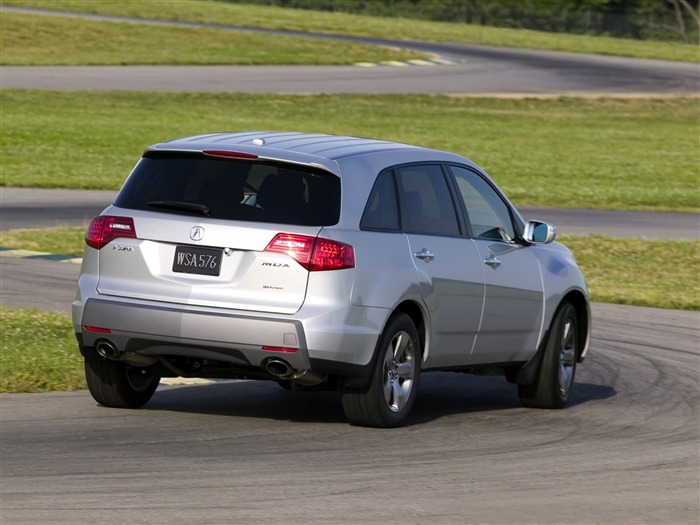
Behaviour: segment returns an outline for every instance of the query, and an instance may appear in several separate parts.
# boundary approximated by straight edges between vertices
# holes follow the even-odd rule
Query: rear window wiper
[[[196,213],[198,213],[209,217],[210,208],[206,205],[197,203],[176,201],[151,201],[146,204],[151,207]]]

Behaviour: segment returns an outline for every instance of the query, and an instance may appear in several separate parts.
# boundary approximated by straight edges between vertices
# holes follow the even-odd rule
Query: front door
[[[476,239],[481,260],[484,265],[485,297],[483,317],[472,356],[472,362],[495,363],[527,360],[536,351],[542,327],[544,300],[542,278],[538,261],[531,248],[515,244]]]
[[[485,289],[483,316],[472,353],[471,363],[496,363],[526,360],[535,352],[541,336],[544,304],[544,288],[538,259],[534,252],[535,248],[516,243],[516,232],[508,205],[486,179],[473,170],[460,166],[451,166],[458,192],[463,201],[469,225],[470,233],[478,249],[480,262],[483,270]]]

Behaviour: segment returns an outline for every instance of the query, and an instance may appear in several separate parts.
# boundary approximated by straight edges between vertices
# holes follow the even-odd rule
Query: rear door
[[[100,294],[190,305],[285,313],[296,312],[304,302],[309,272],[282,248],[290,242],[299,244],[316,237],[323,226],[336,223],[338,219],[341,184],[336,176],[317,169],[306,170],[275,163],[204,156],[200,154],[160,153],[141,160],[106,214],[133,218],[136,238],[117,238],[99,251],[100,270],[97,288]],[[292,234],[297,237],[285,237],[278,234]]]
[[[465,364],[471,354],[480,322],[484,296],[483,272],[475,243],[463,235],[455,208],[442,167],[438,164],[418,164],[396,167],[394,170],[400,205],[401,228],[408,238],[411,254],[418,273],[421,293],[430,315],[430,334],[429,349],[426,361],[427,366],[443,367]]]
[[[526,360],[536,349],[541,335],[544,304],[543,282],[538,259],[532,248],[515,242],[516,231],[508,205],[486,179],[473,170],[460,166],[451,166],[452,173],[469,222],[470,232],[478,249],[478,257],[484,273],[485,293],[483,317],[473,353],[473,362],[492,363]]]

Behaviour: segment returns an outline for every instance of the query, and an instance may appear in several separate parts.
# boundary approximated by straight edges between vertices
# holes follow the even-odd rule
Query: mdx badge
[[[191,229],[190,234],[190,238],[194,241],[200,241],[203,239],[204,235],[204,228],[201,226],[195,226]]]

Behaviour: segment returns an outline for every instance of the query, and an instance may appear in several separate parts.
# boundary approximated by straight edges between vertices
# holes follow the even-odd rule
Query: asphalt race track
[[[696,524],[698,520],[698,375],[697,314],[691,313],[594,304],[596,326],[591,356],[578,371],[572,407],[557,412],[520,408],[513,387],[500,378],[443,373],[424,374],[416,407],[405,428],[380,430],[351,427],[344,420],[337,394],[287,392],[271,382],[239,382],[161,388],[144,410],[124,411],[96,406],[87,392],[1,395],[2,406],[2,524],[214,524],[253,523],[259,524],[536,523]]]
[[[98,407],[87,392],[0,395],[0,521],[1,525],[58,524],[351,524],[583,523],[697,525],[700,521],[700,346],[699,313],[594,304],[594,337],[589,357],[578,370],[571,407],[557,412],[520,408],[514,387],[500,378],[435,373],[423,375],[417,404],[406,426],[390,430],[363,429],[345,423],[338,394],[287,392],[273,383],[240,381],[198,385],[162,386],[144,410],[126,411]],[[472,77],[487,86],[489,76],[500,85],[511,66],[504,58],[489,62],[488,54],[521,55],[522,92],[579,91],[592,89],[577,72],[583,59],[588,69],[600,61],[577,57],[486,49],[479,57],[457,65],[409,69],[440,93]],[[78,264],[0,257],[2,307],[34,307],[66,313],[70,308]],[[109,192],[25,192],[2,188],[2,228],[84,223],[109,200]],[[565,233],[583,233],[572,229],[618,228],[613,235],[658,238],[671,231],[680,238],[698,239],[698,216],[677,214],[606,215],[595,211],[523,210],[526,216],[552,214]],[[651,81],[635,85],[635,92],[697,92],[698,65],[687,81],[686,66],[658,62]],[[348,69],[366,75],[357,85],[376,93],[394,84],[407,68]],[[614,74],[616,67],[607,67],[602,91],[627,92],[633,87]],[[101,71],[83,67],[80,89],[99,89]],[[247,67],[236,82],[252,92],[262,71]],[[540,73],[550,69],[564,83],[543,91]],[[0,67],[2,89],[10,88],[18,72]],[[38,82],[45,89],[59,88],[54,77],[40,76]],[[156,89],[164,81],[144,79],[143,89]],[[24,68],[25,78],[36,76],[40,69]],[[547,67],[526,71],[540,58]],[[335,79],[316,78],[328,88]],[[325,75],[325,68],[315,68],[316,75]]]

